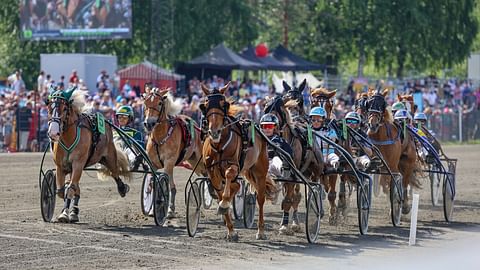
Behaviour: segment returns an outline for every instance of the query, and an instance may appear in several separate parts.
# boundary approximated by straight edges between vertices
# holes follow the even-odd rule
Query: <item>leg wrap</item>
[[[169,206],[174,212],[175,208],[175,199],[177,191],[176,188],[172,188],[171,190],[170,188],[170,197]]]
[[[294,210],[292,214],[292,221],[298,224],[299,222],[298,215],[298,211],[296,210]]]
[[[288,225],[289,219],[289,212],[287,211],[285,211],[283,212],[282,225]]]
[[[289,210],[292,204],[292,200],[287,198],[284,198],[282,201],[282,206],[281,204],[282,210],[286,211],[290,211]]]

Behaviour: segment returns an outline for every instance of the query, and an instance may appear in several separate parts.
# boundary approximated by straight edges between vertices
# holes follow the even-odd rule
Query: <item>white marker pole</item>
[[[419,198],[419,194],[413,194],[412,205],[410,231],[409,240],[409,244],[410,246],[415,245],[416,239],[417,216],[418,212]]]

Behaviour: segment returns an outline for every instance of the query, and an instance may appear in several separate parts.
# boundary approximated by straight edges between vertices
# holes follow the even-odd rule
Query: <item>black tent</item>
[[[198,68],[211,69],[216,69],[231,70],[235,69],[246,70],[258,70],[264,68],[261,63],[250,61],[241,57],[234,52],[228,48],[223,45],[223,43],[218,45],[209,51],[198,57],[184,64],[184,67]]]
[[[279,61],[270,55],[268,55],[265,57],[257,57],[255,52],[255,48],[251,45],[249,45],[238,54],[249,61],[256,62],[262,64],[265,68],[266,69],[271,70],[286,71],[293,70],[294,66],[293,64],[283,63]]]
[[[280,62],[285,65],[291,66],[292,67],[288,70],[295,71],[321,70],[325,69],[325,65],[314,63],[304,59],[299,56],[294,54],[281,45],[278,45],[272,53],[273,57]]]

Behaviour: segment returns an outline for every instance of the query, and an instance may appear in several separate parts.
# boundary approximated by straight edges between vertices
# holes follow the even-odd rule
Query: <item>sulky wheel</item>
[[[394,176],[391,181],[390,186],[390,192],[391,216],[392,224],[396,227],[400,225],[401,216],[402,212],[402,207],[403,203],[401,193],[403,192],[402,183],[402,176],[399,174],[394,174]]]
[[[200,188],[196,182],[193,182],[190,186],[189,190],[187,194],[186,216],[186,220],[187,230],[190,237],[195,236],[198,226],[200,217],[200,210],[202,204],[200,192]]]
[[[56,178],[55,174],[53,170],[48,170],[45,174],[41,184],[41,188],[40,201],[42,217],[45,222],[50,222],[52,219],[54,213],[55,207],[56,196],[55,192],[56,188]]]
[[[255,216],[256,208],[256,193],[251,191],[250,188],[250,184],[246,182],[244,189],[244,195],[245,193],[243,204],[243,216],[244,226],[249,229],[254,227]]]
[[[152,209],[153,203],[154,189],[153,187],[154,183],[152,175],[149,173],[145,173],[147,174],[144,174],[142,185],[141,202],[142,213],[145,215],[149,215],[150,210]]]
[[[435,164],[431,164],[430,167],[429,177],[430,181],[431,189],[431,201],[433,206],[437,206],[441,191],[441,184],[442,174],[438,172],[442,169]]]
[[[211,206],[213,202],[213,199],[211,194],[210,193],[209,188],[209,184],[206,179],[205,181],[201,181],[199,188],[200,195],[202,204],[204,209],[209,209]]]
[[[320,230],[320,222],[322,215],[322,205],[321,194],[321,186],[314,186],[307,196],[306,213],[306,218],[305,222],[306,232],[307,239],[309,243],[313,243],[317,240]]]
[[[454,172],[455,171],[450,168],[449,167],[449,172],[453,172],[453,174],[448,174],[444,177],[443,186],[443,203],[444,215],[445,219],[447,222],[451,222],[453,217],[454,200],[455,184],[455,177]]]
[[[169,179],[167,174],[163,173],[158,173],[156,181],[154,183],[154,194],[153,198],[154,204],[153,203],[154,211],[154,216],[155,222],[157,226],[162,226],[165,221],[166,215],[168,210],[169,196],[170,196],[169,191],[170,191],[169,186]]]
[[[368,229],[369,213],[371,202],[371,196],[372,186],[369,177],[364,177],[357,188],[357,200],[358,218],[360,233],[363,235],[367,233]]]
[[[244,205],[245,195],[245,191],[244,187],[245,185],[244,181],[238,181],[238,182],[240,186],[239,190],[238,190],[233,199],[233,212],[235,219],[239,220],[240,219],[243,217]]]

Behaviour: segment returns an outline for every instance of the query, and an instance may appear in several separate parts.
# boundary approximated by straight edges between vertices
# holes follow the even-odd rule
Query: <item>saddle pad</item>
[[[105,120],[103,114],[99,113],[98,111],[96,115],[97,117],[97,129],[101,134],[105,134]]]

